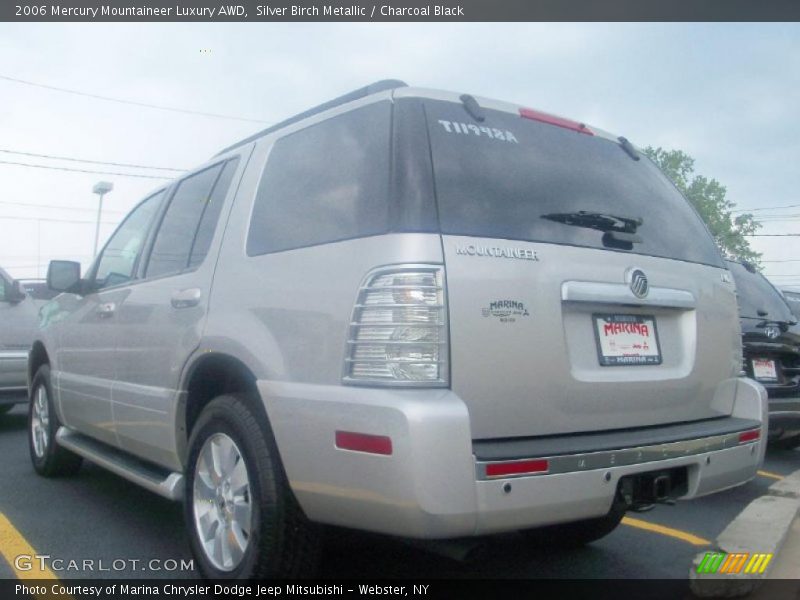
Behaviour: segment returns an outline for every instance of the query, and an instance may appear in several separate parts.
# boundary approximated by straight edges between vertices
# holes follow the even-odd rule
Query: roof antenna
[[[474,97],[468,94],[464,94],[460,96],[460,98],[466,110],[476,121],[481,122],[485,121],[485,113]]]

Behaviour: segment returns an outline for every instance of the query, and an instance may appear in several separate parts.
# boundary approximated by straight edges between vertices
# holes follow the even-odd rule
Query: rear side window
[[[171,200],[161,223],[152,248],[146,272],[148,278],[179,272],[201,263],[206,254],[218,220],[222,204],[227,193],[238,159],[224,163],[220,163],[197,173],[181,181]]]
[[[247,253],[251,256],[382,233],[388,229],[389,158],[391,106],[389,102],[379,102],[329,119],[279,139],[270,153],[257,193],[247,241]]]
[[[442,101],[428,101],[425,105],[431,141],[435,184],[442,233],[606,248],[602,231],[560,222],[569,215],[584,211],[642,220],[635,233],[642,239],[626,251],[701,263],[722,267],[723,261],[710,234],[695,211],[653,163],[645,157],[635,161],[615,142],[499,111],[485,110],[486,120],[475,124],[461,105]]]
[[[223,203],[238,165],[239,159],[237,158],[227,162],[203,211],[190,254],[188,267],[191,268],[202,263],[208,251],[216,229]]]

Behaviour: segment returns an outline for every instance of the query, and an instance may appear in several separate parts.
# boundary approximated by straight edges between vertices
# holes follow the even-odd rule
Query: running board
[[[56,442],[64,448],[150,491],[168,499],[177,501],[183,498],[183,475],[142,461],[122,451],[100,442],[62,426],[56,434]]]

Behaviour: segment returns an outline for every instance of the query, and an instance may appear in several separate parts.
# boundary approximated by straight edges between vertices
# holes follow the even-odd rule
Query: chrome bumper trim
[[[717,451],[759,442],[760,438],[740,444],[739,437],[742,431],[715,436],[654,445],[572,455],[546,456],[534,456],[515,459],[476,462],[476,476],[478,480],[494,480],[568,473],[654,462]],[[533,460],[548,460],[548,471],[510,475],[488,476],[486,472],[488,465],[530,461]],[[757,429],[748,431],[761,431]]]

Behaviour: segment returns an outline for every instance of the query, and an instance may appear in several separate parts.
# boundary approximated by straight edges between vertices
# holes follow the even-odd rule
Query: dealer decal
[[[490,303],[488,307],[481,309],[482,316],[486,318],[491,317],[497,318],[500,322],[507,323],[513,323],[519,318],[531,316],[523,302],[515,300],[497,300]]]

